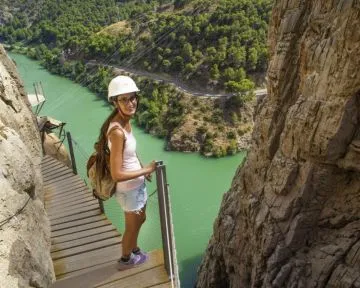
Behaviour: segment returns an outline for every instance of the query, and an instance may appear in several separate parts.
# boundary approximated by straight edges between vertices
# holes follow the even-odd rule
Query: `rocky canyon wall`
[[[46,216],[43,203],[43,190],[40,166],[42,155],[40,138],[35,120],[26,101],[26,95],[14,64],[8,57],[0,44],[0,231],[0,287],[49,287],[55,278],[50,253],[50,224]]]
[[[219,214],[214,224],[214,230],[198,273],[197,287],[360,287],[360,58],[360,0],[275,0],[269,33],[270,62],[268,72],[268,95],[258,107],[252,143],[252,149],[243,167],[237,171],[230,190],[224,195]]]

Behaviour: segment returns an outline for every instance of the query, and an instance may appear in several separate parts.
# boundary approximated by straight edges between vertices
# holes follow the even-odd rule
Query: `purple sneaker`
[[[130,255],[130,259],[127,261],[126,262],[124,261],[120,258],[118,261],[118,270],[122,271],[123,270],[135,267],[137,265],[142,263],[144,262],[141,262],[142,259],[140,255],[136,255],[132,253]]]
[[[147,253],[139,249],[137,252],[132,252],[136,255],[140,256],[141,258],[140,262],[143,263],[147,261],[149,257]]]

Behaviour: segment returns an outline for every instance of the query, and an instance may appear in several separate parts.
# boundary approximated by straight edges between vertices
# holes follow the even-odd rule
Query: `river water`
[[[153,160],[163,160],[166,165],[168,182],[170,186],[170,195],[181,284],[182,287],[193,287],[196,277],[196,271],[206,247],[212,232],[212,226],[219,209],[223,193],[228,190],[236,170],[245,157],[244,153],[219,159],[211,159],[205,158],[196,153],[168,152],[164,150],[164,141],[145,133],[133,124],[133,130],[138,143],[138,153],[142,162],[147,163]],[[28,93],[34,93],[33,83],[41,81],[46,97],[46,102],[39,115],[47,115],[67,123],[65,127],[66,131],[70,131],[76,143],[74,147],[77,165],[80,175],[85,176],[85,165],[87,158],[91,153],[101,125],[111,110],[107,102],[101,99],[87,89],[65,78],[53,75],[39,65],[39,63],[19,54],[9,53],[17,64],[18,70],[24,82],[25,88]],[[162,248],[158,206],[156,194],[149,198],[147,209],[147,219],[140,233],[139,244],[143,249],[150,251],[154,249]],[[107,216],[121,233],[124,227],[123,217],[120,207],[111,199],[105,202],[105,208]],[[147,186],[149,195],[155,190],[155,180]]]

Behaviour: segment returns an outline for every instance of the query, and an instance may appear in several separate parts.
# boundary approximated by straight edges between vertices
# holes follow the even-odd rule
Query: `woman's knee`
[[[146,215],[145,211],[142,210],[138,215],[138,222],[141,226],[146,220]]]

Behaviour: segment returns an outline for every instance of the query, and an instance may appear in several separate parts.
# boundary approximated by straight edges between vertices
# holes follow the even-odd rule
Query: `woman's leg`
[[[138,228],[137,227],[137,222],[138,222],[136,213],[132,212],[125,212],[125,229],[122,240],[122,255],[123,257],[127,257],[131,254],[132,250],[133,249],[136,242],[137,232]]]
[[[128,257],[131,253],[133,249],[137,247],[137,240],[139,232],[141,226],[144,222],[146,217],[145,210],[145,206],[141,211],[136,213],[134,212],[125,212],[125,229],[122,240],[122,256],[124,257]]]
[[[136,238],[133,249],[139,248],[137,244],[137,240],[140,229],[143,223],[145,222],[146,218],[146,204],[141,210],[139,214],[137,214],[137,228],[138,228],[136,232]]]

